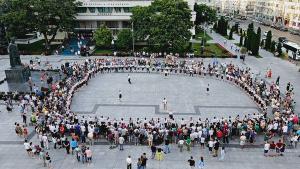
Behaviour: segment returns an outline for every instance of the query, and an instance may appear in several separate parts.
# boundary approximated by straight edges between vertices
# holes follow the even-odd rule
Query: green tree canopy
[[[273,32],[269,31],[268,30],[266,38],[265,47],[266,50],[270,50],[271,46],[272,38],[272,33]]]
[[[240,39],[239,45],[242,46],[243,46],[243,34],[242,36],[241,34]]]
[[[218,21],[216,25],[216,32],[224,36],[228,36],[227,35],[228,21],[222,16]]]
[[[43,34],[45,41],[45,46],[47,50],[48,47],[55,38],[58,31],[69,31],[73,28],[74,22],[75,17],[77,13],[77,7],[81,4],[76,0],[15,0],[4,0],[2,4],[5,6],[4,14],[0,18],[7,28],[9,36],[21,36],[28,32],[37,31]]]
[[[279,58],[282,54],[282,44],[279,42],[277,46],[277,50]]]
[[[233,38],[233,33],[235,28],[233,27],[232,27],[229,34],[229,39],[232,40]]]
[[[124,29],[120,31],[117,36],[116,45],[117,49],[124,50],[129,50],[132,46],[132,34],[131,30],[127,29]]]
[[[144,7],[134,7],[132,11],[132,15],[131,20],[134,26],[134,36],[136,40],[141,41],[147,41],[151,48],[156,51],[177,52],[182,52],[187,43],[191,37],[191,33],[189,30],[193,25],[191,21],[191,11],[189,8],[187,3],[182,0],[155,0],[150,6]]]
[[[194,10],[196,13],[196,17],[195,24],[198,25],[199,25],[206,22],[211,23],[215,22],[217,19],[216,10],[215,10],[208,6],[204,4],[195,4],[194,9]]]
[[[95,41],[97,46],[103,48],[109,48],[111,45],[113,39],[112,32],[105,26],[101,26],[101,27],[97,29],[94,33],[93,38]]]
[[[270,50],[272,53],[275,52],[276,48],[275,50],[276,47],[274,46],[276,46],[276,42],[274,41],[272,41],[271,45]]]

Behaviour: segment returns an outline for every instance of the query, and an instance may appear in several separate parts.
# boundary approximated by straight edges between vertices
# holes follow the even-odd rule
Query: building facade
[[[257,20],[270,25],[275,24],[273,25],[283,26],[283,25],[289,28],[296,29],[300,29],[300,0],[195,0],[199,4],[205,4],[219,10],[217,11],[223,15],[236,16],[241,16],[249,18],[253,18]]]
[[[290,28],[296,29],[300,29],[300,0],[255,0],[257,1],[254,14],[256,20],[263,22],[267,22],[268,24],[272,24],[283,25]]]
[[[110,29],[111,29],[114,35],[121,29],[131,28],[130,19],[132,14],[131,11],[133,7],[138,6],[149,6],[154,0],[78,0],[82,2],[82,6],[78,8],[78,15],[76,16],[77,24],[75,30],[80,31],[92,31],[98,29],[102,25],[106,25]],[[192,16],[191,20],[194,22],[196,17],[196,13],[194,12],[194,8],[195,0],[186,0],[189,6],[192,11]],[[195,34],[194,28],[190,28],[193,35]]]

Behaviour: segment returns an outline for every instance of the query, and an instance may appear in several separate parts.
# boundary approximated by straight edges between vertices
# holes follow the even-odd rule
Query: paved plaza
[[[130,117],[137,118],[166,117],[169,111],[172,111],[176,117],[211,118],[215,116],[220,117],[236,116],[238,113],[242,116],[250,112],[258,111],[255,103],[241,90],[237,87],[227,82],[211,77],[190,77],[187,75],[171,75],[166,78],[161,73],[130,73],[133,84],[129,85],[127,81],[127,73],[106,73],[104,74],[99,74],[94,78],[89,81],[89,85],[82,88],[74,95],[72,110],[81,115],[94,116],[108,116],[113,118]],[[300,155],[299,149],[287,149],[284,156],[276,157],[263,157],[263,147],[241,149],[236,146],[232,146],[232,148],[226,148],[226,153],[225,161],[221,161],[208,155],[207,149],[202,150],[197,146],[190,152],[185,151],[180,154],[177,145],[171,145],[171,153],[165,156],[164,161],[149,160],[147,164],[147,169],[184,169],[189,168],[187,161],[191,155],[197,160],[203,155],[205,162],[205,168],[212,169],[222,168],[229,169],[238,169],[242,168],[249,169],[257,168],[268,169],[296,168],[300,164],[298,155]],[[134,168],[136,167],[137,158],[144,152],[150,157],[150,149],[146,146],[138,146],[126,145],[124,152],[117,149],[110,150],[108,145],[104,143],[100,143],[92,147],[93,155],[93,162],[90,164],[82,164],[77,162],[75,157],[70,155],[66,155],[64,149],[58,150],[53,150],[52,145],[49,151],[55,169],[87,168],[108,169],[119,169],[126,168],[126,156],[131,155],[133,160]],[[12,113],[7,113],[5,106],[2,102],[0,105],[1,114],[0,121],[0,157],[0,169],[37,169],[44,168],[41,160],[29,158],[24,150],[23,139],[16,136],[14,129],[14,122],[21,122],[21,116],[19,112],[19,107],[15,104]],[[271,68],[273,72],[273,77],[265,80],[269,83],[273,82],[280,74],[280,88],[284,90],[287,82],[294,83],[295,99],[298,103],[300,99],[300,75],[298,71],[299,67],[289,62],[274,57],[268,52],[261,50],[262,58],[247,57],[244,64],[238,59],[218,59],[222,63],[233,63],[243,67],[250,67],[254,73],[260,75],[263,79],[266,69]],[[70,57],[52,56],[41,58],[42,64],[47,61],[51,63],[55,69],[66,62],[81,62],[87,59],[74,56]],[[0,80],[5,78],[4,72],[9,66],[9,61],[8,56],[2,56],[0,68]],[[166,97],[169,103],[168,111],[164,111],[161,104],[164,97]],[[214,34],[210,34],[215,40],[221,44],[224,40],[223,38]],[[22,62],[27,63],[34,56],[22,56]],[[3,91],[11,90],[7,84],[1,84],[0,89]],[[121,103],[118,99],[118,90],[122,91],[123,97]],[[36,135],[30,135],[31,141],[38,143]],[[210,84],[210,93],[208,96],[205,91],[207,84]],[[300,104],[296,103],[296,113],[300,112]],[[211,63],[213,59],[204,59],[205,64]],[[225,48],[230,49],[231,42],[229,41]],[[232,144],[238,145],[237,140],[233,140]],[[33,131],[33,127],[29,127],[30,133]],[[258,145],[263,144],[260,141]]]
[[[89,85],[80,89],[75,95],[73,101],[72,110],[81,114],[94,114],[98,116],[102,115],[108,117],[119,119],[123,117],[142,118],[165,117],[170,111],[177,117],[184,117],[186,118],[190,116],[196,119],[200,117],[204,119],[206,118],[211,119],[216,116],[218,118],[231,116],[234,117],[239,114],[242,116],[250,112],[259,112],[253,101],[240,89],[227,81],[208,76],[197,76],[191,77],[187,75],[177,74],[174,73],[167,77],[160,73],[130,73],[132,81],[131,86],[127,81],[127,73],[107,73],[100,74],[89,82]],[[162,99],[166,98],[168,102],[168,110],[163,110]],[[121,90],[123,96],[121,101],[118,100],[118,91]],[[206,94],[206,87],[210,83],[210,92]]]

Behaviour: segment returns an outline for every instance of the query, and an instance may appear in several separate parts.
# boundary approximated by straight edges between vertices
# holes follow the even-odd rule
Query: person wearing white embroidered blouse
[[[132,169],[132,161],[131,156],[128,156],[126,160],[127,165],[127,169]]]

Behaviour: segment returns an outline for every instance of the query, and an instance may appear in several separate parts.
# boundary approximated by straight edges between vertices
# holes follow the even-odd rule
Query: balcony
[[[76,20],[105,20],[103,21],[108,20],[130,20],[130,18],[132,14],[130,13],[81,13],[76,16]]]

